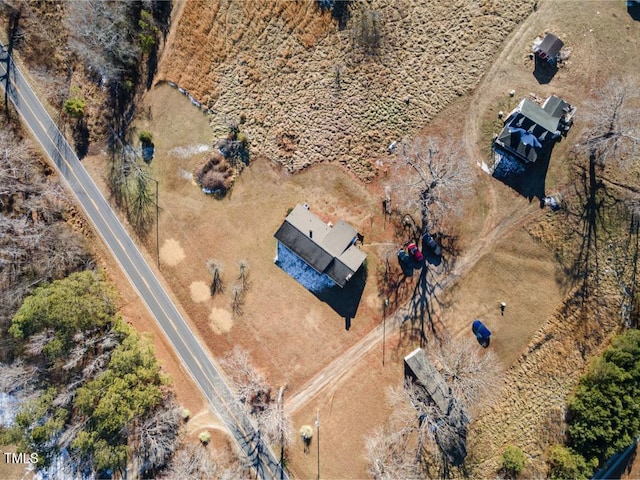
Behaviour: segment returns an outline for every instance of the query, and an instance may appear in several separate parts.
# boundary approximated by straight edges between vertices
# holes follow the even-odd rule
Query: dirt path
[[[321,391],[327,387],[336,383],[345,375],[375,347],[383,340],[384,335],[390,336],[398,332],[402,325],[411,314],[411,299],[386,320],[386,324],[380,324],[342,355],[335,359],[289,398],[286,403],[286,409],[289,414],[293,414]],[[430,295],[427,301],[437,296],[454,285],[457,279],[473,268],[479,260],[493,248],[493,244],[505,237],[524,224],[540,210],[534,204],[517,214],[510,213],[502,217],[499,222],[487,235],[480,237],[477,243],[462,257],[458,260],[452,271],[445,276],[440,275],[436,282],[436,287]]]
[[[535,36],[534,33],[539,27],[535,11],[512,34],[490,68],[482,78],[469,101],[469,107],[464,129],[466,133],[464,140],[470,161],[478,162],[481,156],[478,146],[481,140],[481,124],[486,111],[505,87],[504,83],[498,80],[505,74],[505,66],[518,52],[513,46],[520,43],[524,36]],[[487,190],[489,197],[489,208],[481,233],[477,236],[477,240],[461,258],[457,259],[454,269],[444,278],[438,278],[438,286],[431,295],[432,298],[454,285],[456,280],[474,267],[481,258],[490,251],[495,243],[523,225],[540,211],[536,204],[524,209],[513,207],[505,211],[499,206],[494,184],[489,182]],[[354,346],[332,362],[290,397],[285,406],[290,415],[295,412],[323,389],[338,382],[358,362],[369,352],[382,341],[384,335],[392,335],[398,331],[410,312],[412,300],[410,300],[387,319],[386,333],[382,330],[386,327],[380,324]]]

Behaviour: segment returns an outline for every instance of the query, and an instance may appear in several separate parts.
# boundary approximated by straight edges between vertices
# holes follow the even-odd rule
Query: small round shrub
[[[185,423],[188,422],[191,417],[192,413],[189,409],[185,408],[183,408],[181,412],[181,416],[182,418]]]
[[[138,137],[140,141],[143,145],[149,145],[153,143],[153,136],[151,132],[145,131],[144,130],[139,132]]]
[[[300,429],[300,434],[302,439],[305,443],[309,443],[311,440],[313,436],[313,428],[309,425],[303,425]]]
[[[63,108],[66,114],[73,118],[79,119],[83,117],[86,108],[86,104],[85,100],[79,97],[75,96],[65,101]]]
[[[210,441],[211,437],[211,434],[207,431],[202,431],[198,436],[198,438],[203,445],[207,445]]]
[[[512,445],[508,445],[502,455],[502,465],[505,473],[511,477],[515,477],[523,471],[526,463],[526,456],[520,448]]]

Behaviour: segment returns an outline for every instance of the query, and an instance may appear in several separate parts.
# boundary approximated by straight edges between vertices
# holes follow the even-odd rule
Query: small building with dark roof
[[[542,106],[527,98],[523,99],[505,120],[503,129],[494,141],[494,149],[505,152],[525,162],[535,162],[546,145],[552,144],[559,139],[561,135],[566,135],[572,124],[575,108],[557,96],[550,96]]]
[[[327,277],[342,288],[361,267],[366,257],[364,253],[355,246],[357,238],[357,232],[352,226],[341,220],[332,226],[324,222],[309,210],[308,206],[299,204],[289,214],[274,236],[280,245],[289,250],[315,271]]]
[[[533,51],[536,56],[550,63],[556,63],[560,52],[564,45],[564,43],[555,35],[551,33],[547,33],[542,41],[538,44],[534,45]]]
[[[435,405],[440,414],[440,418],[435,422],[434,433],[436,442],[452,465],[457,466],[462,464],[466,455],[466,428],[469,422],[469,417],[460,402],[454,397],[448,384],[444,377],[429,360],[422,348],[417,348],[404,358],[404,371],[405,379],[420,387],[421,391],[417,393],[421,401]]]

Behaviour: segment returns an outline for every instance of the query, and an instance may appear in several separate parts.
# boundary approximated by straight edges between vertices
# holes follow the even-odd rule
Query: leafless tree
[[[272,389],[263,374],[254,367],[247,352],[236,346],[232,352],[223,359],[222,364],[232,380],[237,400],[256,420],[260,430],[269,442],[279,444],[281,448],[281,457],[284,458],[285,451],[291,443],[293,437],[291,419],[284,409],[284,396],[285,386],[281,387],[276,398],[272,397]]]
[[[245,296],[245,290],[242,283],[234,285],[232,289],[232,310],[236,315],[241,316],[243,315],[243,308]]]
[[[465,156],[462,142],[452,137],[444,141],[433,137],[420,137],[411,143],[405,140],[399,149],[400,168],[395,171],[393,187],[398,204],[408,213],[416,211],[421,212],[422,227],[432,231],[446,215],[461,213],[462,201],[468,194],[468,190],[473,180],[473,172],[469,162]]]
[[[402,388],[390,388],[387,398],[392,412],[385,426],[377,430],[366,440],[370,474],[375,478],[401,478],[430,477],[445,471],[455,458],[463,458],[466,453],[466,442],[464,428],[469,419],[469,413],[490,400],[495,390],[499,369],[499,365],[491,352],[478,353],[477,345],[462,340],[446,340],[439,348],[430,350],[430,358],[443,376],[450,390],[450,408],[441,412],[422,385],[409,382]]]
[[[53,177],[48,176],[27,142],[19,140],[8,129],[0,132],[0,291],[0,321],[5,325],[21,301],[39,283],[64,276],[77,268],[90,262],[82,237],[63,221],[65,213],[72,210],[64,192]]]
[[[164,478],[177,480],[187,478],[199,479],[216,478],[219,473],[219,467],[215,461],[209,449],[190,443],[185,443],[175,452],[163,476]]]
[[[638,112],[638,104],[639,96],[636,88],[629,83],[615,78],[607,84],[586,107],[583,116],[587,125],[587,130],[580,141],[576,146],[577,151],[587,155],[592,163],[602,166],[614,160],[624,167],[629,166],[634,159],[640,146],[640,116]]]
[[[154,223],[154,214],[155,200],[149,189],[150,177],[148,171],[138,163],[132,163],[130,166],[130,171],[126,179],[130,185],[128,189],[127,214],[129,219],[135,231],[140,235],[145,235]]]
[[[134,5],[130,2],[106,2],[99,0],[74,0],[65,3],[66,21],[70,35],[69,43],[71,47],[92,71],[96,72],[105,81],[120,80],[122,74],[130,69],[138,60],[140,53],[135,41],[136,35],[134,22],[132,22]]]
[[[41,355],[45,346],[55,337],[55,331],[52,329],[46,329],[41,332],[30,336],[25,346],[25,353],[30,356],[37,357]]]
[[[271,395],[272,389],[268,383],[264,375],[255,368],[252,363],[248,353],[244,350],[236,346],[231,353],[222,360],[222,365],[232,381],[236,394],[236,398],[239,403],[247,407],[250,413],[254,415],[265,410],[272,401]]]
[[[249,266],[247,260],[240,260],[239,263],[239,275],[238,280],[239,280],[243,290],[244,291],[248,290],[249,286]]]
[[[387,395],[387,401],[392,409],[392,413],[386,425],[377,428],[372,435],[366,438],[367,456],[369,460],[369,472],[375,478],[383,479],[402,478],[420,478],[426,475],[438,451],[435,441],[434,431],[442,419],[442,414],[431,404],[425,401],[415,386],[409,385],[405,388],[390,388]]]
[[[284,395],[285,387],[281,386],[275,401],[271,403],[267,409],[265,409],[259,420],[262,428],[269,442],[280,444],[281,458],[283,460],[285,451],[292,441],[293,435],[291,420],[290,416],[285,413],[284,408]]]
[[[212,282],[210,286],[210,293],[212,297],[217,293],[222,293],[224,290],[224,284],[221,277],[221,273],[223,268],[222,263],[212,258],[207,260],[206,266],[209,272],[212,276]]]
[[[33,380],[36,374],[36,367],[31,365],[26,365],[22,360],[18,360],[11,364],[0,363],[0,392],[11,394],[15,394],[20,392],[23,394],[33,390]]]
[[[178,446],[179,440],[178,433],[181,422],[180,408],[169,400],[165,405],[156,409],[136,424],[132,437],[136,439],[132,452],[133,457],[137,459],[142,471],[140,473],[144,475],[145,471],[154,470],[165,465]]]
[[[499,362],[492,351],[480,350],[477,345],[465,339],[444,339],[437,348],[430,349],[428,354],[447,381],[453,397],[468,409],[476,409],[482,404],[488,403],[495,395],[500,366]]]

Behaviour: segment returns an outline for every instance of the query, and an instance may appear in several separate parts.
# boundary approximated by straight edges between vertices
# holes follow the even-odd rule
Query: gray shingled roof
[[[353,227],[341,220],[334,227],[330,227],[315,215],[304,205],[297,205],[287,217],[274,236],[279,241],[318,272],[325,274],[341,287],[345,286],[347,282],[358,270],[366,258],[365,254],[353,245],[357,232]]]
[[[497,145],[513,153],[525,161],[536,162],[538,155],[538,149],[521,143],[519,134],[510,131],[510,127],[523,129],[533,134],[543,146],[556,135],[562,115],[564,114],[563,109],[569,105],[558,97],[552,96],[547,99],[543,107],[525,97],[506,119],[502,130],[495,141]]]

